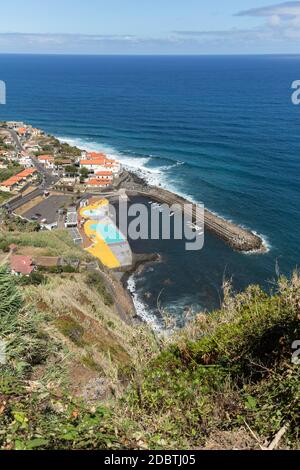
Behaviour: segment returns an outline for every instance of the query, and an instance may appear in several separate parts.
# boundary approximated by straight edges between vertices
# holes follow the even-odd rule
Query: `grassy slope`
[[[82,260],[86,260],[90,259],[89,255],[79,247],[75,246],[68,232],[64,230],[31,232],[26,231],[0,232],[0,242],[6,242],[8,245],[12,243],[19,245],[17,246],[43,248],[47,249],[44,255],[53,256],[59,256],[72,259],[76,258]]]
[[[7,192],[0,191],[0,205],[2,204],[12,197],[13,196],[9,193],[5,193]]]
[[[116,317],[112,308],[108,308],[94,288],[90,288],[83,279],[54,280],[48,285],[27,290],[28,306],[22,311],[18,289],[4,273],[0,277],[0,294],[5,306],[0,312],[0,334],[11,339],[10,357],[0,382],[0,390],[4,405],[0,409],[0,427],[6,431],[0,434],[0,442],[3,448],[107,448],[153,448],[160,449],[216,447],[229,448],[262,447],[268,444],[280,429],[286,425],[287,430],[280,443],[281,447],[299,447],[299,400],[300,366],[291,363],[291,344],[300,337],[299,319],[300,309],[300,280],[296,274],[290,283],[282,278],[277,292],[270,298],[257,287],[251,287],[243,294],[233,297],[226,293],[224,307],[210,316],[199,315],[193,323],[165,343],[160,340],[160,349],[149,331],[142,328],[126,326]],[[70,391],[70,371],[77,365],[75,379],[79,377],[82,363],[98,377],[104,377],[109,383],[110,397],[90,407],[79,400]]]
[[[0,294],[2,301],[0,307],[0,338],[6,339],[8,360],[6,365],[1,367],[0,386],[0,428],[6,432],[0,432],[0,448],[11,449],[54,448],[104,448],[111,446],[118,448],[120,444],[115,434],[114,424],[108,407],[104,407],[102,402],[109,403],[121,394],[132,368],[136,368],[135,363],[142,353],[144,346],[141,340],[144,335],[150,348],[154,348],[153,338],[140,327],[133,328],[126,325],[119,319],[113,305],[107,305],[107,299],[99,285],[93,286],[89,285],[89,277],[83,274],[55,276],[49,278],[48,283],[37,287],[32,286],[21,289],[16,280],[0,268]],[[83,403],[82,398],[94,400],[89,406]],[[101,398],[102,403],[95,400],[95,394]]]

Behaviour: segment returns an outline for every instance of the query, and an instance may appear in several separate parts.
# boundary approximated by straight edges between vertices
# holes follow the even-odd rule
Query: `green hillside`
[[[290,281],[282,278],[272,296],[268,296],[256,286],[251,286],[243,294],[231,296],[230,286],[225,286],[225,301],[222,309],[209,315],[200,314],[183,331],[157,338],[146,326],[125,324],[118,316],[114,307],[105,305],[101,292],[87,284],[85,280],[59,279],[42,286],[22,288],[3,268],[0,273],[0,337],[7,342],[7,364],[1,366],[0,392],[0,447],[6,449],[93,449],[136,449],[267,448],[299,448],[300,365],[292,362],[292,343],[300,337],[300,279],[296,273]],[[74,376],[85,388],[85,380],[103,381],[103,395],[92,399],[74,386]]]

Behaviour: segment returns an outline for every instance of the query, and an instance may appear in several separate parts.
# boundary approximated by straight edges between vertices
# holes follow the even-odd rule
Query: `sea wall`
[[[210,232],[221,239],[234,250],[242,252],[249,252],[254,251],[262,253],[266,251],[262,238],[252,232],[237,225],[205,209],[204,220],[205,230]],[[148,185],[142,179],[131,173],[127,173],[126,177],[122,178],[122,187],[126,189],[127,196],[144,196],[149,197],[160,203],[165,203],[169,205],[178,204],[182,206],[192,203],[188,200],[168,190],[158,187],[152,187]],[[192,213],[196,218],[196,205],[193,203]]]

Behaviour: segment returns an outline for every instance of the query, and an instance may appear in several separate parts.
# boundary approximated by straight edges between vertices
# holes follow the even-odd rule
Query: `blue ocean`
[[[188,306],[194,311],[210,310],[219,306],[222,298],[222,281],[231,277],[235,290],[241,290],[250,283],[258,283],[267,289],[274,288],[278,274],[289,274],[299,265],[300,209],[300,108],[291,103],[291,83],[300,78],[300,56],[187,56],[183,57],[121,56],[68,56],[0,55],[0,79],[5,81],[7,86],[7,106],[0,106],[0,120],[23,120],[43,129],[68,142],[90,149],[102,150],[118,158],[153,184],[159,184],[204,205],[211,210],[260,234],[270,249],[265,255],[236,253],[212,235],[206,234],[204,249],[198,252],[187,252],[183,250],[165,250],[162,263],[149,266],[131,278],[129,284],[140,314],[148,318],[156,318],[158,299],[160,307],[182,321]]]

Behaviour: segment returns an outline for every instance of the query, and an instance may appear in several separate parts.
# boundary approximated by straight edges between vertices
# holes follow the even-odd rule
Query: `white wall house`
[[[38,157],[39,162],[45,166],[45,167],[53,169],[55,166],[54,161],[54,157],[49,155],[42,155]]]
[[[111,182],[113,181],[113,173],[110,171],[106,170],[104,171],[99,171],[95,172],[94,178],[99,180]]]
[[[8,182],[0,183],[0,191],[7,192],[13,192],[18,190],[20,186],[19,181],[10,181],[12,182],[6,181]]]
[[[22,156],[18,161],[20,165],[25,166],[23,167],[29,168],[33,166],[33,163],[30,157],[28,156]]]
[[[91,172],[95,172],[103,170],[103,160],[88,160],[82,159],[84,160],[80,160],[80,168],[85,168]]]

